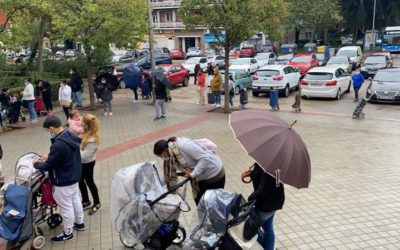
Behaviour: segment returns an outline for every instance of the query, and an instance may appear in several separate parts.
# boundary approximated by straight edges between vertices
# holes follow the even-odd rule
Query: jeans
[[[103,100],[104,112],[112,112],[112,109],[111,100],[107,101]]]
[[[273,226],[273,220],[275,212],[276,211],[268,212],[257,211],[257,213],[260,220],[262,226],[261,227],[258,232],[258,236],[257,240],[264,250],[274,250],[275,238],[275,236]]]
[[[355,99],[358,100],[359,96],[359,91],[361,87],[353,87],[354,89],[355,95]]]
[[[27,105],[30,117],[30,121],[32,121],[36,119],[36,113],[34,107],[34,102],[32,99],[31,101],[27,101]]]
[[[165,100],[163,99],[156,99],[155,104],[156,113],[156,117],[159,118],[166,115],[165,108]]]
[[[89,189],[92,195],[93,199],[94,205],[100,204],[100,201],[97,187],[94,181],[93,175],[95,163],[95,161],[90,162],[82,164],[82,174],[81,178],[79,182],[79,188],[81,192],[82,198],[82,202],[90,202],[87,187],[89,187]]]
[[[215,99],[215,103],[216,105],[220,105],[221,101],[221,95],[220,91],[214,91],[213,94],[214,92]]]
[[[72,95],[73,100],[76,102],[76,106],[78,107],[82,107],[82,100],[81,91],[76,91],[78,92],[73,92]]]

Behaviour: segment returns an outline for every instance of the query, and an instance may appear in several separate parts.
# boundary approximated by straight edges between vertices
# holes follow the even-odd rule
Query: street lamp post
[[[148,6],[148,16],[149,36],[149,40],[150,52],[151,68],[152,86],[152,90],[153,104],[155,104],[155,81],[154,77],[155,65],[154,51],[154,47],[153,40],[154,42],[153,26],[153,22],[151,0],[147,0]]]
[[[373,18],[372,28],[373,36],[373,40],[372,45],[373,43],[372,52],[374,49],[376,41],[375,32],[375,24],[376,8],[376,0],[374,0]]]

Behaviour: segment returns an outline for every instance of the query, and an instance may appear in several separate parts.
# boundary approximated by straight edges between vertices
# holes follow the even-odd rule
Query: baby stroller
[[[9,123],[14,123],[18,122],[19,118],[23,121],[27,120],[23,113],[21,108],[22,106],[22,102],[18,100],[14,102],[11,102],[9,107],[7,110],[7,118]]]
[[[4,208],[0,216],[0,237],[5,239],[14,244],[19,245],[33,238],[31,244],[34,249],[40,249],[44,247],[45,243],[45,239],[43,236],[43,231],[37,226],[42,222],[47,221],[48,225],[53,228],[61,224],[62,218],[59,214],[53,213],[57,206],[52,197],[52,188],[49,184],[48,175],[34,168],[32,161],[39,158],[39,155],[32,153],[27,153],[19,158],[16,164],[15,175],[15,180],[4,185],[1,190],[4,195]]]
[[[112,182],[111,213],[111,219],[123,245],[132,248],[142,243],[146,249],[166,249],[172,244],[180,244],[186,239],[186,232],[184,228],[179,225],[178,219],[181,211],[187,212],[191,209],[184,200],[186,190],[185,185],[189,180],[188,178],[169,190],[163,184],[158,174],[155,162],[144,162],[126,168],[120,169],[115,175]]]
[[[147,81],[145,80],[142,86],[142,99],[148,100],[150,97],[150,93],[151,95],[150,90],[151,92],[150,88],[150,87]]]
[[[187,249],[191,249],[195,250],[206,249],[210,250],[217,249],[241,250],[242,248],[237,241],[241,241],[241,237],[238,237],[231,232],[233,228],[245,221],[249,217],[253,203],[253,202],[246,203],[243,197],[239,194],[227,191],[223,189],[215,189],[213,190],[207,190],[201,199],[197,209],[199,218],[199,223],[192,232],[189,239]]]

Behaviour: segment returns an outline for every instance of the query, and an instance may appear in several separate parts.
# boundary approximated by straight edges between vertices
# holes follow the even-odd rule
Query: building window
[[[158,15],[152,15],[153,21],[153,23],[158,23],[157,16]]]
[[[172,12],[167,12],[166,15],[166,21],[168,22],[172,22],[173,20],[173,16]]]

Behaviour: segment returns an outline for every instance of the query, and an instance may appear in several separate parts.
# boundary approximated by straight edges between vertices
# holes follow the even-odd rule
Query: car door
[[[169,71],[167,73],[168,78],[173,85],[177,85],[175,84],[179,83],[179,78],[178,80],[179,75],[176,70],[176,67],[175,66],[171,66],[169,69]]]
[[[251,57],[250,64],[250,72],[252,73],[256,72],[258,68],[258,64],[256,59],[252,58]]]
[[[250,88],[252,83],[252,78],[250,74],[244,71],[243,71],[240,73],[242,77],[242,86],[246,88]]]
[[[236,89],[237,86],[243,86],[243,82],[242,75],[240,72],[241,71],[236,71],[234,74],[233,78],[234,80],[234,85],[233,83],[235,90],[235,92],[237,92]]]
[[[336,70],[335,75],[337,79],[336,80],[338,84],[337,84],[341,89],[342,93],[344,93],[348,86],[348,81],[346,84],[346,80],[347,78],[345,72],[344,73],[343,69],[340,68]]]
[[[202,58],[199,60],[200,66],[202,69],[207,67],[207,65],[208,59],[206,58]]]
[[[296,76],[295,72],[292,67],[288,66],[283,69],[285,76],[284,74],[284,78],[289,84],[290,88],[294,88],[297,84],[296,80]]]

